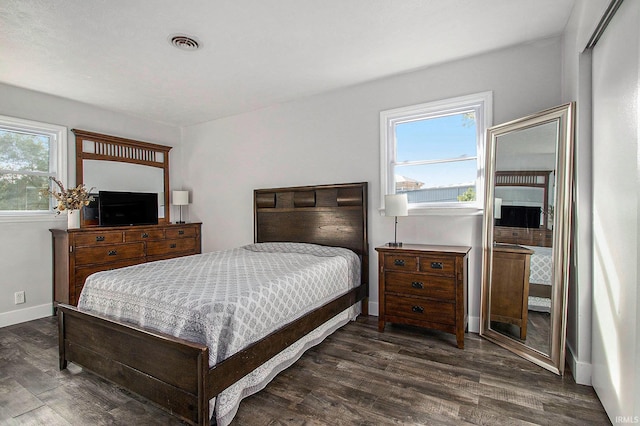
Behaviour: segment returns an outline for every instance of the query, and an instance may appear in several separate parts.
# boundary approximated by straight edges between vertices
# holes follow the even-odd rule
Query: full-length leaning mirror
[[[480,335],[541,366],[558,374],[563,374],[565,358],[566,306],[568,282],[571,203],[573,168],[573,128],[574,104],[570,103],[488,129],[487,138],[485,209],[483,236],[483,273]]]

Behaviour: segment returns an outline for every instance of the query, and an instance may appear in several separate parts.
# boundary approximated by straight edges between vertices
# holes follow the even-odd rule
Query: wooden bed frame
[[[71,306],[61,304],[57,307],[59,327],[59,367],[64,370],[69,362],[73,362],[116,384],[142,396],[190,424],[209,425],[209,400],[302,337],[349,307],[362,300],[365,314],[368,291],[367,188],[367,183],[356,183],[254,190],[254,242],[304,242],[349,248],[358,254],[362,261],[361,285],[270,334],[220,363],[208,367],[208,348],[204,345],[187,341],[79,310]]]

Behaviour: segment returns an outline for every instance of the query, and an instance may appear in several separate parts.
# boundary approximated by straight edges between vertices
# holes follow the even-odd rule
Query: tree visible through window
[[[50,186],[49,176],[56,177],[60,164],[65,160],[58,154],[60,141],[64,138],[66,130],[62,127],[4,117],[0,116],[0,214],[47,212],[51,210],[50,200],[40,194],[40,189]]]
[[[382,161],[382,171],[384,186],[382,195],[396,193],[407,193],[410,208],[431,207],[479,207],[482,202],[482,187],[484,139],[484,133],[490,122],[487,116],[490,112],[491,94],[486,93],[381,112],[382,150],[384,157]]]

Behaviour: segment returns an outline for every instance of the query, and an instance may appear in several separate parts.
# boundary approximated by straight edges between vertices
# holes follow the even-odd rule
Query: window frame
[[[42,134],[49,136],[51,141],[49,155],[49,175],[55,177],[59,180],[66,186],[68,186],[67,177],[67,136],[68,132],[67,127],[59,125],[8,116],[0,115],[0,128],[12,131]],[[5,222],[40,221],[50,221],[59,215],[54,215],[53,204],[49,199],[49,210],[0,210],[0,223]]]
[[[385,195],[390,194],[395,194],[395,181],[392,170],[396,155],[395,125],[402,123],[422,119],[426,119],[463,112],[471,108],[476,111],[477,165],[476,188],[476,200],[471,202],[445,202],[423,203],[409,203],[409,215],[450,214],[472,215],[481,214],[483,210],[484,200],[484,181],[486,134],[487,129],[492,126],[492,115],[493,111],[492,102],[493,95],[492,90],[478,93],[414,105],[382,111],[380,113],[380,212],[384,213],[385,207],[384,203]]]

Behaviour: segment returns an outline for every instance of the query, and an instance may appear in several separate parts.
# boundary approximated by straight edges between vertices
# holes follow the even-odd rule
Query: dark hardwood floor
[[[610,423],[592,388],[575,384],[569,372],[562,379],[473,334],[466,334],[464,351],[456,348],[454,336],[438,332],[398,326],[388,325],[384,333],[378,333],[376,317],[365,317],[344,327],[307,353],[294,365],[280,374],[262,391],[244,400],[233,425],[384,425],[389,424],[440,425],[606,425]],[[51,317],[0,329],[0,425],[171,425],[182,423],[145,401],[73,365],[66,371],[58,371],[57,328],[55,318]]]

